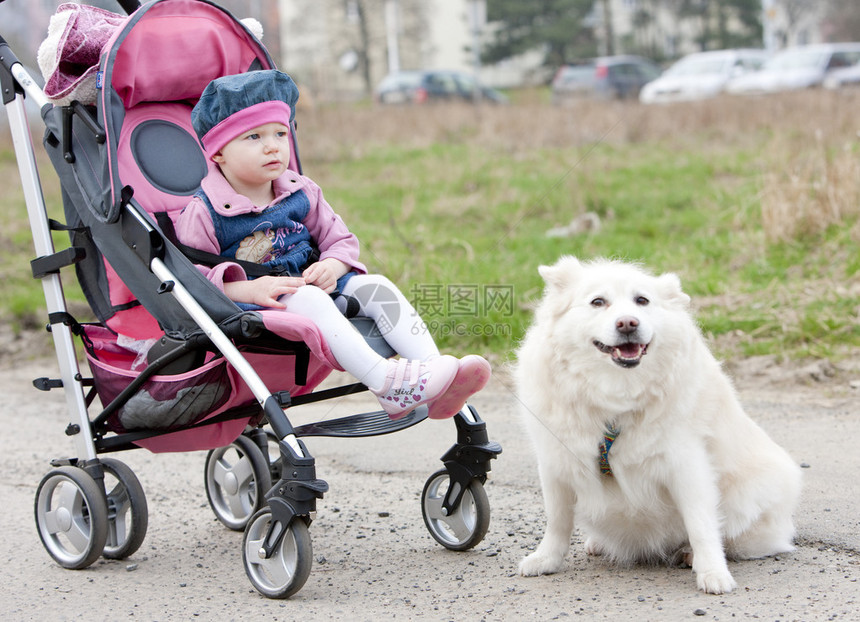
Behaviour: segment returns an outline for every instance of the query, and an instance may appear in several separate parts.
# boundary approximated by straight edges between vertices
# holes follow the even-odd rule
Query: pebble
[[[693,613],[697,616],[704,616],[706,615],[706,611],[702,609],[698,608],[700,609],[696,609]]]

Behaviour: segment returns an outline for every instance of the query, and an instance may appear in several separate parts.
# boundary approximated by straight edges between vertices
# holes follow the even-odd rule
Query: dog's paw
[[[536,576],[556,573],[561,569],[564,560],[562,556],[544,554],[539,551],[535,552],[522,559],[519,565],[519,573],[523,576]]]
[[[593,538],[589,537],[584,544],[584,548],[587,555],[592,556],[600,556],[604,554],[604,550]]]
[[[713,594],[722,594],[731,592],[737,585],[730,572],[726,569],[718,569],[705,572],[701,572],[697,573],[697,584],[699,588],[706,593]]]

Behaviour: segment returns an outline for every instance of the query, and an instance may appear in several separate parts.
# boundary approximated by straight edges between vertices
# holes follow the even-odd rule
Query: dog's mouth
[[[627,342],[615,345],[607,345],[595,339],[593,343],[600,351],[610,355],[613,361],[620,366],[627,368],[631,368],[636,366],[640,363],[642,358],[647,352],[648,344],[643,344],[631,342]]]

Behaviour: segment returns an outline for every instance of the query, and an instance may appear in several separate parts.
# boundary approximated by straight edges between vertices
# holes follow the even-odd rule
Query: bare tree
[[[860,41],[860,12],[857,5],[857,0],[828,0],[825,11],[823,28],[828,39],[834,41]]]
[[[785,36],[788,41],[794,41],[797,35],[797,30],[805,18],[813,14],[821,4],[820,0],[778,0],[777,4],[781,7],[786,19],[786,29]],[[856,11],[856,0],[853,3]]]

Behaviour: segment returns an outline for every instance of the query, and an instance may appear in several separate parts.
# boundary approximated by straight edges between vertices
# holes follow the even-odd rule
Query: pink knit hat
[[[278,122],[290,127],[293,116],[293,108],[298,96],[298,90],[289,76],[276,70],[262,70],[221,77],[212,81],[205,89],[191,113],[192,124],[209,159],[216,154],[229,142],[246,131],[267,123]]]
[[[204,149],[209,157],[216,154],[230,141],[249,130],[267,123],[277,122],[289,127],[290,107],[283,101],[265,101],[240,110],[225,118],[206,133],[201,140]]]

